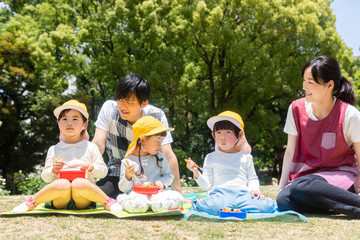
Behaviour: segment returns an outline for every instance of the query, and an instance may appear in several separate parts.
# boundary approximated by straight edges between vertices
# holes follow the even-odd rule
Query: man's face
[[[128,98],[125,99],[121,99],[117,100],[117,104],[119,112],[120,112],[121,118],[127,121],[132,125],[133,124],[141,117],[142,109],[143,108],[148,104],[148,100],[140,104],[135,94],[131,94]]]

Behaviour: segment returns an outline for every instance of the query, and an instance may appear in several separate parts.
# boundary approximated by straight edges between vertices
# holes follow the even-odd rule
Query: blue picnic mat
[[[230,217],[222,218],[218,216],[208,214],[208,213],[197,211],[190,208],[192,203],[188,203],[184,205],[184,209],[190,209],[184,213],[184,218],[187,220],[198,219],[216,221],[251,221],[255,220],[270,221],[275,221],[294,222],[298,221],[305,222],[310,222],[305,216],[294,211],[286,211],[270,213],[248,213],[245,219],[242,219],[234,217]],[[183,196],[186,198],[193,200],[197,198],[203,198],[207,197],[207,193],[194,193]]]

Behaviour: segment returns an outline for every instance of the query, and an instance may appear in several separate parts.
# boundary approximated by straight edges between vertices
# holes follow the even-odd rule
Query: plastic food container
[[[138,185],[134,185],[133,187],[133,191],[137,193],[144,194],[157,194],[159,190],[159,187],[157,186],[148,186]]]
[[[66,179],[70,181],[72,181],[77,178],[85,178],[85,170],[82,170],[78,169],[76,170],[63,170],[59,172],[60,179]]]
[[[247,212],[245,210],[237,209],[219,209],[218,212],[219,217],[223,218],[230,217],[234,217],[242,219],[245,219],[247,215]]]

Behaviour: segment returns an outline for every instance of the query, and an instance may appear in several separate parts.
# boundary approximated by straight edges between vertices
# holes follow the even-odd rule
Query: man
[[[97,120],[95,124],[96,128],[94,137],[92,141],[98,146],[101,153],[103,154],[106,148],[109,157],[108,168],[108,175],[96,183],[108,196],[114,198],[121,193],[118,187],[120,172],[121,160],[123,159],[129,145],[133,140],[132,125],[140,118],[144,116],[150,115],[160,120],[165,127],[169,126],[164,112],[160,109],[147,103],[150,96],[150,84],[138,74],[129,74],[119,81],[116,90],[116,101],[109,100],[104,103],[101,109]],[[171,147],[172,138],[169,132],[163,141],[160,151],[165,155],[169,164],[170,168],[174,175],[174,180],[172,184],[173,189],[181,193],[179,169],[177,159]]]

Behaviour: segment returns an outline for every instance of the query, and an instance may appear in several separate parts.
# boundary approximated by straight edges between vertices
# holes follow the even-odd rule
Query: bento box
[[[137,193],[144,194],[157,194],[159,190],[159,187],[157,186],[148,186],[144,185],[146,186],[140,185],[134,185],[133,187],[133,191]]]
[[[219,217],[223,218],[230,217],[234,217],[242,219],[245,219],[247,215],[247,212],[245,210],[237,209],[225,208],[221,208],[223,209],[219,209],[218,212]]]
[[[70,170],[61,170],[59,173],[60,180],[61,179],[66,179],[70,181],[72,181],[77,178],[85,178],[85,175],[86,171],[81,169],[72,169]]]

